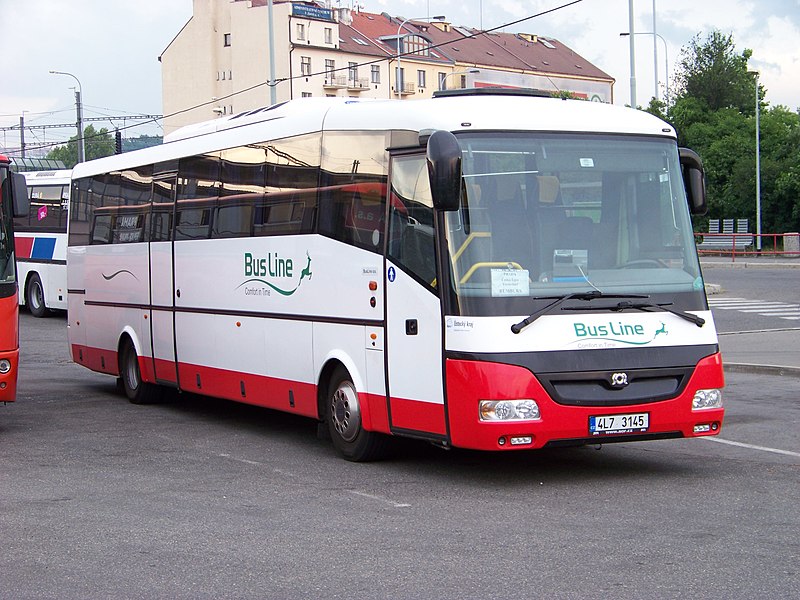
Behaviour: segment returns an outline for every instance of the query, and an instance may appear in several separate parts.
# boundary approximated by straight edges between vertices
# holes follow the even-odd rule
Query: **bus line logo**
[[[247,252],[243,255],[244,281],[234,289],[244,288],[245,296],[270,296],[273,291],[283,296],[290,296],[297,291],[304,279],[312,277],[311,264],[311,258],[307,250],[305,267],[300,271],[298,280],[297,270],[293,260],[289,258],[280,256],[278,252],[269,252],[264,256],[257,256]]]
[[[571,342],[580,344],[588,342],[584,347],[611,347],[619,344],[637,346],[650,344],[660,335],[668,336],[665,322],[660,322],[660,328],[650,328],[650,333],[643,324],[634,324],[609,321],[604,324],[592,324],[581,322],[573,322],[573,327],[576,340]]]

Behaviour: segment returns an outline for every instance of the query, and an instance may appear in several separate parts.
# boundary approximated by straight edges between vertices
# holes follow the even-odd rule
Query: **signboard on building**
[[[292,16],[314,19],[318,20],[333,21],[333,10],[305,4],[298,4],[292,3]]]

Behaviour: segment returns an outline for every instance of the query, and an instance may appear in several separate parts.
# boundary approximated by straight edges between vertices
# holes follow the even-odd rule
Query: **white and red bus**
[[[16,398],[17,381],[19,360],[19,327],[14,235],[14,217],[28,213],[28,201],[24,176],[10,171],[10,161],[6,156],[0,155],[0,402],[13,402]]]
[[[22,173],[26,180],[30,202],[30,209],[27,214],[15,219],[16,254],[19,282],[19,304],[27,306],[32,315],[38,317],[47,316],[51,310],[67,310],[66,266],[67,224],[71,170],[52,170]]]
[[[119,376],[132,402],[151,402],[169,387],[305,415],[326,422],[336,448],[349,460],[367,460],[380,456],[391,436],[411,436],[449,447],[502,450],[715,435],[722,425],[722,363],[692,233],[690,213],[705,210],[704,176],[698,156],[677,146],[674,128],[645,112],[589,102],[471,91],[412,102],[303,99],[182,129],[158,147],[80,164],[73,171],[68,247],[69,343],[73,360],[93,370]]]

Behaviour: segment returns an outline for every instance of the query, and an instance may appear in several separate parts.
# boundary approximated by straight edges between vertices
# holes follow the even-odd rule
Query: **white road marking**
[[[708,441],[740,447],[757,450],[796,457],[800,458],[800,452],[795,452],[750,444],[728,440],[715,437],[702,437],[701,439]]]
[[[734,310],[739,312],[757,314],[761,316],[767,316],[790,320],[800,320],[800,305],[787,303],[778,301],[772,301],[750,300],[742,298],[724,298],[718,299],[709,299],[709,306],[714,310]]]
[[[374,500],[391,506],[396,508],[400,508],[411,507],[410,504],[403,503],[399,503],[393,500],[383,497],[355,490],[346,490],[350,493],[356,495]]]

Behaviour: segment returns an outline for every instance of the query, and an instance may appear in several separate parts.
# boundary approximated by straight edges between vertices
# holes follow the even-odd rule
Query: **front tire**
[[[46,317],[49,313],[46,306],[43,288],[39,275],[35,273],[29,279],[26,288],[26,303],[31,314],[35,317],[39,318]]]
[[[326,398],[326,419],[331,438],[336,449],[348,460],[356,462],[365,462],[383,458],[388,450],[388,438],[382,434],[368,431],[363,428],[361,416],[361,408],[357,392],[347,372],[341,366],[334,373],[331,379]]]
[[[163,395],[163,389],[159,386],[142,381],[141,372],[139,367],[138,356],[132,342],[127,338],[122,347],[120,355],[120,377],[124,391],[130,402],[134,404],[150,404],[160,401]]]

